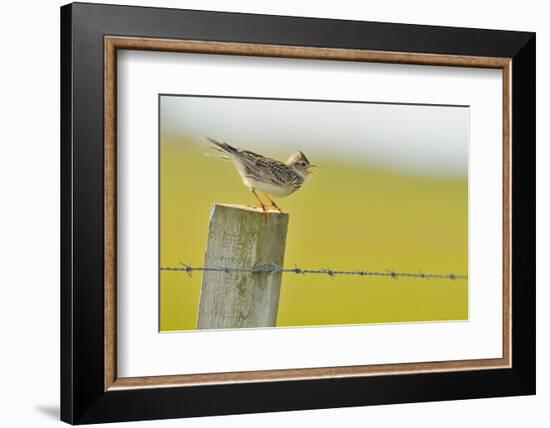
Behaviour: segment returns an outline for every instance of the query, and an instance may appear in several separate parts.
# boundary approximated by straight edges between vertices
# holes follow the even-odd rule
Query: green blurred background
[[[289,197],[275,200],[290,215],[285,261],[287,268],[296,265],[309,268],[356,269],[468,274],[468,183],[466,175],[427,174],[405,168],[399,169],[357,160],[346,162],[345,158],[303,149],[311,162],[320,166],[301,190]],[[277,326],[297,326],[446,320],[464,320],[468,318],[468,280],[451,280],[347,276],[331,278],[327,276],[284,274],[277,322]],[[208,156],[208,145],[199,138],[185,135],[168,126],[161,126],[160,147],[160,266],[179,266],[182,262],[203,266],[210,208],[212,203],[255,204],[254,197],[243,185],[232,163]],[[160,275],[160,331],[195,329],[202,275],[196,271],[191,278],[184,272],[162,271]],[[286,147],[269,146],[255,147],[252,141],[237,142],[225,138],[228,143],[284,160],[291,154]]]

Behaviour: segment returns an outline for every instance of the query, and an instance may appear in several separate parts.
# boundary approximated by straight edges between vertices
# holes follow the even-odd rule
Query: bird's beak
[[[315,174],[314,171],[309,170],[312,168],[317,168],[318,166],[319,165],[310,164],[307,168],[308,173]]]

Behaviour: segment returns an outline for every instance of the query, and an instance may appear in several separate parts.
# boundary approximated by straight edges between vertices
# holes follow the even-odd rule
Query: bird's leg
[[[251,190],[251,191],[254,195],[259,203],[260,204],[252,207],[256,208],[260,208],[264,211],[266,211],[266,207],[262,200],[260,199],[255,190]]]
[[[258,201],[264,214],[266,222],[267,222],[267,209],[263,202],[259,197],[255,191],[256,190],[251,190],[251,191],[254,195]]]
[[[273,207],[279,212],[282,213],[282,211],[271,198],[267,194],[262,192],[262,195],[266,198],[267,198],[271,205],[270,204],[270,208]]]

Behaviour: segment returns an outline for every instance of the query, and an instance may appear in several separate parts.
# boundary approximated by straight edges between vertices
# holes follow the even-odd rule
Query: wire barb
[[[187,273],[189,277],[192,277],[192,273],[194,269],[192,268],[191,264],[188,265],[181,262],[180,263],[181,266],[182,264],[183,268],[179,270],[183,270]],[[174,270],[173,268],[172,270]]]

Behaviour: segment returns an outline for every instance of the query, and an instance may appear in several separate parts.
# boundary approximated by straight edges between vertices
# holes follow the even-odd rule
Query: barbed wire
[[[268,274],[273,273],[292,273],[300,275],[311,274],[322,274],[327,275],[332,278],[338,275],[350,275],[380,277],[390,277],[395,279],[405,277],[412,278],[435,279],[460,280],[468,279],[468,276],[464,274],[446,273],[410,272],[400,272],[392,270],[377,271],[365,270],[342,270],[327,268],[317,269],[301,268],[295,265],[294,269],[281,267],[275,264],[260,265],[248,268],[230,267],[223,266],[221,267],[194,267],[188,264],[180,263],[181,267],[160,267],[160,271],[174,271],[185,272],[191,277],[193,272],[198,271],[206,271],[232,273],[264,273]]]

